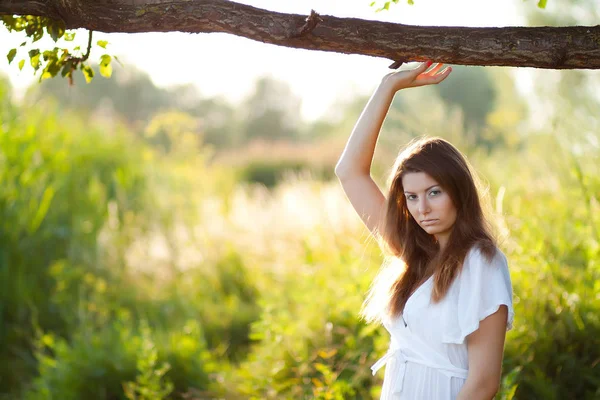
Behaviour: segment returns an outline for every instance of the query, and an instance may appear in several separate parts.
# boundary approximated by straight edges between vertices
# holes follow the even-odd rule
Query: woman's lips
[[[436,223],[437,223],[438,220],[436,219],[427,219],[429,220],[424,220],[420,223],[423,225],[432,225]]]

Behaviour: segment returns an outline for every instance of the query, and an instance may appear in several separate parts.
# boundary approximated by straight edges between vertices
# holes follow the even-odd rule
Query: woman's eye
[[[442,192],[438,190],[433,190],[430,192],[431,193],[429,194],[434,196]]]
[[[408,195],[407,198],[409,200],[413,200],[417,197],[414,195]]]

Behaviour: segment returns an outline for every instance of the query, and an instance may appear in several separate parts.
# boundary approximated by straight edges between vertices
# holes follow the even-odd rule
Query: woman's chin
[[[433,235],[439,232],[439,228],[432,226],[421,226],[422,229],[429,234]]]
[[[422,229],[427,233],[431,235],[437,235],[441,233],[445,232],[445,229],[441,228],[438,226],[423,226]]]

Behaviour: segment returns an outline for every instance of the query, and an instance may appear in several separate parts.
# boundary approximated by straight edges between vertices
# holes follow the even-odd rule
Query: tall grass
[[[383,328],[365,325],[357,316],[368,287],[381,262],[381,254],[334,179],[323,181],[302,173],[288,174],[272,188],[239,181],[234,169],[225,162],[211,164],[211,152],[189,135],[172,135],[168,128],[180,116],[168,114],[165,134],[170,142],[168,149],[129,134],[120,127],[105,130],[46,105],[20,111],[0,125],[0,314],[0,387],[5,398],[48,399],[204,398],[255,399],[364,399],[378,396],[381,376],[371,377],[369,366],[385,351],[388,339]],[[594,399],[600,396],[600,243],[598,143],[560,140],[553,133],[532,133],[513,147],[482,152],[460,137],[457,127],[448,130],[488,182],[501,227],[509,236],[501,245],[509,259],[515,294],[515,324],[507,339],[500,399]],[[334,167],[325,150],[302,149],[301,154],[321,154]],[[332,142],[339,155],[343,141]],[[377,172],[376,180],[383,181],[383,172]],[[376,171],[386,171],[383,161]]]

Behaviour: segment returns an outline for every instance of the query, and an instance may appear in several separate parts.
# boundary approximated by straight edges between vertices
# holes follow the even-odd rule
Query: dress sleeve
[[[490,263],[476,247],[467,256],[463,265],[463,269],[457,277],[449,292],[448,307],[444,316],[444,325],[443,342],[448,343],[463,344],[467,336],[478,329],[480,321],[497,311],[501,305],[506,305],[508,309],[507,331],[512,328],[514,318],[512,286],[507,260],[502,251],[498,250]]]

